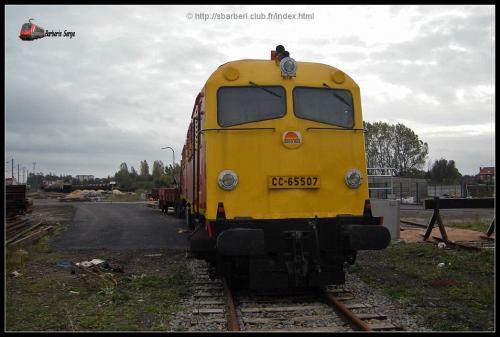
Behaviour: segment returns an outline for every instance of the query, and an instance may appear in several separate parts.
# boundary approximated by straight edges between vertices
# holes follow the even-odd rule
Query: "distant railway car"
[[[364,134],[359,87],[347,74],[329,65],[307,62],[296,62],[282,46],[278,46],[269,60],[246,59],[222,64],[210,77],[196,98],[182,154],[180,193],[177,211],[185,217],[188,225],[194,228],[190,236],[190,252],[215,264],[217,273],[227,278],[230,283],[237,281],[253,289],[293,288],[345,283],[344,262],[354,263],[357,250],[383,250],[390,242],[390,233],[382,224],[382,217],[372,217],[368,195]]]
[[[178,189],[176,188],[158,188],[158,205],[159,209],[161,209],[163,213],[168,213],[168,208],[171,207],[175,208],[176,207],[176,203],[178,199]]]
[[[37,39],[42,38],[45,36],[45,31],[42,27],[30,22],[34,19],[30,19],[28,23],[24,23],[21,28],[20,35],[20,39],[30,41]]]
[[[152,188],[150,195],[150,199],[151,198],[154,200],[158,200],[159,198],[159,188]]]

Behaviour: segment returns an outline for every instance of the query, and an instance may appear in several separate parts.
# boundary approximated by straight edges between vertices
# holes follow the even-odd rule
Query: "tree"
[[[164,175],[164,166],[162,161],[160,160],[155,160],[153,165],[152,176],[153,180],[153,184],[155,187],[159,187],[163,185],[162,184],[161,176]]]
[[[452,160],[448,161],[442,158],[439,160],[435,161],[431,169],[430,173],[431,181],[436,184],[454,184],[459,182],[462,176],[458,170],[455,166],[455,162]]]
[[[400,123],[393,125],[383,122],[377,122],[373,123],[365,122],[365,128],[367,131],[365,135],[365,144],[368,167],[391,168],[395,168],[397,176],[422,176],[421,169],[425,163],[428,152],[428,145],[419,139],[413,130]]]
[[[120,169],[119,171],[115,173],[115,178],[116,182],[120,185],[121,188],[128,189],[131,187],[132,183],[128,169],[127,164],[124,162],[120,164]]]
[[[126,163],[124,162],[120,164],[120,171],[128,171],[128,168]]]
[[[180,165],[176,163],[175,166],[170,165],[166,167],[165,168],[165,173],[161,178],[162,183],[166,186],[168,186],[172,187],[176,181],[177,185],[180,183],[180,177],[181,169]]]
[[[164,166],[162,161],[160,160],[155,160],[153,166],[152,174],[153,178],[159,178],[162,174],[164,171]]]
[[[140,169],[140,175],[143,177],[148,177],[150,176],[149,171],[149,166],[146,160],[142,161],[141,160]]]
[[[133,166],[131,166],[130,172],[130,176],[134,179],[136,179],[138,177],[138,173],[137,172]]]

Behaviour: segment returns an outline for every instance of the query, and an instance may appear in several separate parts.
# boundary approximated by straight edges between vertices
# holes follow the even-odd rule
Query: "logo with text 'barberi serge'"
[[[71,38],[75,37],[76,33],[66,30],[62,31],[46,30],[42,27],[38,25],[31,22],[35,19],[29,18],[28,23],[24,23],[21,28],[20,34],[19,36],[21,40],[27,41],[31,41],[45,37],[67,37]]]
[[[285,131],[283,134],[282,141],[284,146],[288,148],[295,148],[299,147],[302,143],[302,137],[300,132],[298,131]]]

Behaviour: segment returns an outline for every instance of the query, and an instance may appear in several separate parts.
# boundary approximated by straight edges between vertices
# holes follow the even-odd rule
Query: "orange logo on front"
[[[285,131],[283,135],[283,143],[286,147],[293,148],[300,146],[302,142],[302,137],[299,131]]]

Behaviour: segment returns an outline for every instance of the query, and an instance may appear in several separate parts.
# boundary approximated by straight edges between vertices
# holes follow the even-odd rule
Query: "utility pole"
[[[14,180],[14,170],[13,172],[14,166],[14,162],[13,157],[11,161],[12,161],[12,167],[11,172],[12,180]]]
[[[10,162],[11,161],[7,161],[5,162],[6,166],[5,172],[5,176],[7,179],[8,165]]]
[[[23,183],[26,184],[25,175],[25,167],[23,167]]]
[[[19,173],[20,171],[19,164],[17,165],[18,171],[18,176],[17,183],[20,184],[20,178]]]
[[[36,189],[36,180],[35,171],[36,173],[35,168],[36,162],[32,162],[33,166],[33,176],[34,180],[33,181],[33,185]]]

